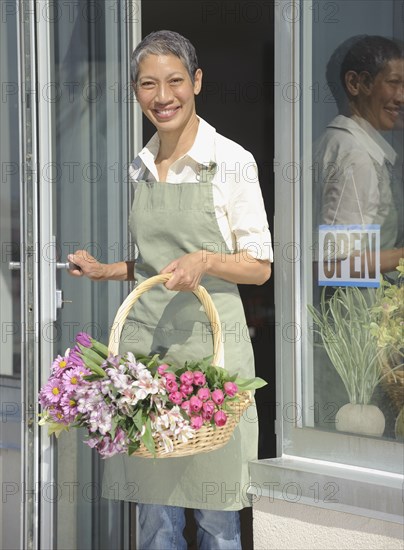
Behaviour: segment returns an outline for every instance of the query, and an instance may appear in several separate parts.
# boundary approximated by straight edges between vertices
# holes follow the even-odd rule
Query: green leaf
[[[249,390],[258,389],[268,384],[266,381],[261,378],[257,377],[250,379],[236,378],[235,382],[240,390]]]
[[[145,432],[141,439],[144,444],[151,454],[152,453],[154,457],[156,454],[155,445],[154,440],[152,436],[151,424],[151,420],[148,416],[145,423],[146,428]]]
[[[139,409],[133,417],[133,422],[139,432],[142,430],[143,424],[143,413],[142,409]]]

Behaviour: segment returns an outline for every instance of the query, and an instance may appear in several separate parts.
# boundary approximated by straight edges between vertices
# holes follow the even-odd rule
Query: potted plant
[[[397,268],[398,276],[395,285],[383,279],[380,286],[376,292],[376,297],[374,305],[371,309],[371,319],[370,330],[377,340],[377,345],[380,351],[379,357],[381,369],[384,374],[382,385],[390,399],[397,416],[396,429],[396,435],[402,438],[404,433],[404,258],[402,258]]]
[[[384,375],[380,367],[378,342],[376,336],[369,328],[372,321],[371,310],[375,300],[375,289],[369,289],[361,290],[356,287],[339,287],[328,300],[325,296],[326,288],[323,289],[319,309],[309,305],[309,310],[315,322],[314,332],[320,335],[322,345],[326,351],[331,362],[342,380],[349,398],[349,402],[340,408],[336,416],[336,430],[366,435],[379,436],[383,434],[385,426],[385,419],[381,410],[370,402],[375,389]]]

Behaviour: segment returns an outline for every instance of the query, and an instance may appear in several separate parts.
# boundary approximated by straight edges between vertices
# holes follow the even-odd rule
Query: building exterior
[[[130,496],[131,487],[116,487],[116,502],[100,498],[103,463],[82,442],[83,434],[75,431],[51,441],[37,423],[37,392],[48,375],[51,360],[69,346],[75,333],[84,330],[105,341],[117,307],[129,290],[127,285],[74,280],[66,272],[66,255],[81,247],[108,263],[133,256],[126,228],[131,195],[128,177],[128,164],[143,142],[141,114],[131,92],[128,58],[145,29],[153,24],[145,17],[153,0],[65,0],[4,0],[1,4],[1,146],[0,226],[1,248],[0,295],[1,305],[0,398],[2,415],[0,445],[2,496],[0,528],[1,548],[136,548],[134,510],[119,499]],[[250,33],[268,26],[270,48],[274,40],[274,72],[270,82],[252,81],[243,71],[226,84],[210,80],[207,93],[248,112],[271,101],[270,125],[275,136],[274,173],[274,213],[270,220],[275,249],[274,277],[270,284],[276,298],[265,318],[275,342],[276,382],[267,407],[260,410],[263,437],[275,432],[276,453],[267,452],[251,466],[251,484],[247,487],[220,487],[224,499],[230,490],[249,493],[253,507],[253,533],[255,550],[274,548],[403,548],[403,433],[398,422],[400,409],[386,386],[378,383],[372,398],[386,419],[382,435],[364,435],[336,429],[336,413],[348,400],[346,390],[316,338],[308,306],[319,306],[317,224],[315,144],[338,111],[326,75],[327,62],[339,44],[356,35],[378,35],[403,40],[403,3],[398,0],[298,0],[195,2],[183,18],[194,18],[192,24],[207,33],[233,34],[236,23]],[[403,126],[382,134],[397,154],[395,180],[398,234],[403,220]],[[264,65],[271,56],[263,48],[256,56],[257,65]],[[272,170],[272,142],[266,162]],[[171,2],[174,14],[182,3]],[[262,149],[267,147],[257,130]]]

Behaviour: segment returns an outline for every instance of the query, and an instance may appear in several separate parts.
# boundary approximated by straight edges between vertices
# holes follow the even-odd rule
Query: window
[[[361,0],[324,2],[306,1],[283,3],[279,9],[285,47],[277,53],[276,93],[278,100],[277,145],[275,168],[277,184],[275,215],[277,219],[278,255],[282,277],[278,277],[277,310],[282,310],[282,320],[278,334],[278,364],[283,369],[277,392],[284,397],[276,416],[283,421],[278,430],[283,454],[314,458],[401,473],[403,461],[403,450],[400,413],[404,404],[400,399],[401,373],[376,385],[375,389],[356,398],[381,409],[380,415],[373,407],[372,428],[379,420],[386,425],[372,435],[365,429],[352,426],[351,419],[358,419],[359,413],[350,411],[347,425],[341,418],[340,408],[350,401],[347,390],[335,366],[344,354],[342,345],[336,351],[337,357],[331,362],[319,333],[319,319],[313,320],[309,307],[320,309],[322,295],[326,304],[356,298],[361,305],[361,324],[352,322],[345,335],[338,334],[336,340],[346,343],[345,356],[354,356],[354,345],[348,342],[353,335],[362,349],[377,350],[368,354],[367,368],[378,351],[367,326],[369,310],[377,290],[363,288],[379,278],[373,274],[373,265],[364,265],[360,258],[371,260],[370,248],[366,254],[366,239],[380,255],[381,269],[394,279],[393,269],[386,268],[384,252],[402,246],[403,194],[402,179],[403,123],[393,111],[389,113],[391,124],[383,116],[397,108],[403,93],[402,58],[393,57],[393,64],[388,63],[389,73],[378,68],[371,78],[365,69],[356,69],[360,74],[347,84],[371,91],[372,99],[364,96],[355,119],[344,105],[337,105],[334,95],[346,94],[339,80],[342,61],[347,72],[351,68],[346,54],[359,44],[361,35],[380,36],[384,39],[402,40],[402,3],[391,0],[379,2]],[[330,273],[324,275],[325,266],[336,270],[329,286],[324,286],[319,275],[330,279]],[[279,61],[291,42],[293,47],[290,65]],[[333,256],[324,263],[322,253],[328,254],[334,237]],[[281,284],[284,280],[294,280],[293,293]],[[287,204],[291,205],[292,224],[285,210]],[[368,49],[377,39],[368,39]],[[394,252],[394,262],[398,263],[399,254]],[[350,88],[351,104],[355,91]]]

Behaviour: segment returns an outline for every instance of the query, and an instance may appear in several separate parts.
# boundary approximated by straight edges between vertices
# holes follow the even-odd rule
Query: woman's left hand
[[[196,252],[190,253],[172,261],[164,268],[160,272],[161,274],[173,272],[173,275],[165,285],[167,289],[178,291],[194,291],[198,286],[204,273],[207,271],[207,265],[206,256],[204,259],[203,251],[198,251]]]

